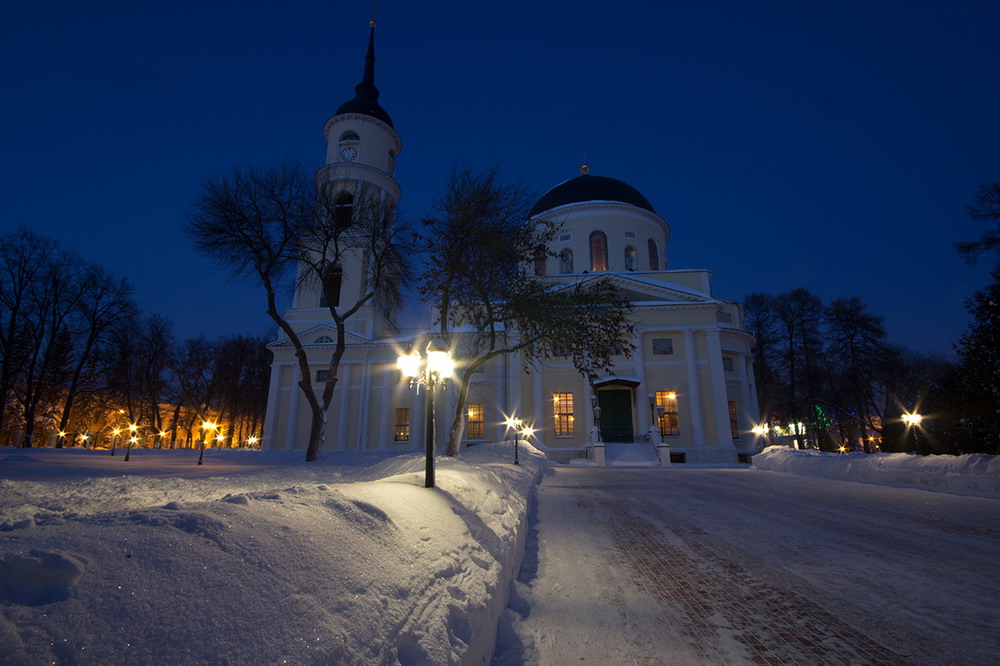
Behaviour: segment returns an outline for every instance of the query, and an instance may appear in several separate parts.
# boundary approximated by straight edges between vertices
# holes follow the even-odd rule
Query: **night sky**
[[[948,353],[969,321],[963,300],[987,281],[992,258],[968,267],[955,254],[953,242],[976,237],[985,229],[965,214],[980,184],[1000,179],[1000,2],[726,2],[378,3],[376,77],[381,99],[403,141],[396,176],[403,189],[402,214],[414,220],[425,215],[456,162],[482,168],[498,162],[506,175],[528,181],[539,193],[577,174],[584,154],[594,174],[622,179],[640,190],[671,225],[670,268],[712,268],[715,297],[740,301],[748,291],[781,292],[804,286],[825,299],[858,295],[886,320],[891,340],[920,351]],[[362,72],[370,10],[363,2],[205,2],[142,3],[7,2],[0,28],[0,234],[23,224],[134,281],[142,308],[171,317],[179,337],[261,332],[269,327],[262,294],[246,283],[235,283],[192,249],[181,229],[200,182],[240,164],[294,158],[319,169],[325,154],[322,125],[353,92]]]

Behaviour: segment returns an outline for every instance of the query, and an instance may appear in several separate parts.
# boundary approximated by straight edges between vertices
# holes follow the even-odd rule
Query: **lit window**
[[[729,400],[728,405],[731,432],[732,439],[739,439],[740,435],[737,411],[737,406],[735,402]]]
[[[547,253],[545,245],[538,245],[535,250],[534,255],[534,274],[537,276],[546,276],[547,272]]]
[[[659,271],[659,265],[658,250],[656,242],[652,239],[649,239],[647,244],[648,248],[650,271]]]
[[[572,436],[574,433],[574,416],[573,393],[554,393],[553,398],[554,420],[555,424],[554,433],[557,436]]]
[[[637,269],[638,255],[636,248],[630,245],[625,248],[625,269],[629,271],[633,271]]]
[[[481,403],[468,404],[467,411],[467,439],[475,439],[480,440],[485,438],[484,423],[484,405]]]
[[[410,408],[396,408],[395,414],[394,441],[401,442],[405,442],[410,440]]]
[[[654,338],[652,341],[652,350],[654,355],[672,355],[673,353],[672,338]]]
[[[593,231],[590,236],[591,271],[608,271],[608,250],[606,234],[600,231]]]
[[[656,391],[656,404],[663,409],[658,425],[661,436],[679,436],[679,425],[677,401],[677,396],[676,392],[670,391]]]
[[[559,254],[560,266],[560,273],[565,274],[574,273],[573,251],[569,249],[565,249]]]

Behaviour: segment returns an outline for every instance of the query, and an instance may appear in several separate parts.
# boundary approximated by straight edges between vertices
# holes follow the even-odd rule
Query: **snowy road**
[[[606,469],[555,467],[540,487],[536,521],[522,574],[524,600],[512,600],[513,624],[501,642],[496,663],[733,664],[991,664],[1000,660],[1000,593],[995,569],[1000,555],[1000,500],[826,480],[748,469]]]

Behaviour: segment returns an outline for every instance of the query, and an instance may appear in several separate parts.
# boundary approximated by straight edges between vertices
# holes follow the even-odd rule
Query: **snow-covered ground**
[[[755,458],[753,468],[602,469],[562,466],[547,473],[544,458],[522,444],[521,467],[512,466],[512,443],[467,448],[459,459],[438,458],[438,489],[423,488],[423,456],[331,452],[319,463],[305,464],[301,454],[209,450],[200,468],[194,451],[134,451],[129,462],[105,451],[0,448],[0,663],[254,663],[484,663],[500,618],[497,663],[914,663],[991,663],[1000,652],[1000,593],[993,570],[1000,554],[1000,466],[987,456],[945,457],[835,455],[771,448]],[[526,564],[511,585],[523,552]],[[536,504],[529,499],[542,476]]]
[[[579,466],[556,467],[542,479],[524,566],[502,626],[496,665],[535,664],[559,666],[570,663],[705,665],[730,664],[997,664],[1000,653],[1000,590],[995,571],[1000,555],[1000,500],[743,468],[674,466],[670,468],[602,469]]]
[[[303,464],[301,454],[209,450],[199,468],[193,451],[133,451],[129,463],[104,451],[0,448],[0,662],[5,664],[208,663],[481,663],[491,652],[498,618],[523,551],[527,497],[546,464],[537,452],[522,446],[520,467],[512,465],[512,443],[472,447],[458,459],[438,458],[437,489],[424,489],[422,455],[328,454],[321,463]]]
[[[797,450],[786,447],[772,446],[755,456],[752,462],[754,469],[791,473],[829,479],[905,487],[918,487],[923,489],[958,494],[1000,498],[1000,457],[981,454],[954,456],[940,455],[922,456],[914,454],[896,453],[867,454],[860,452],[842,454],[821,452],[814,450]]]

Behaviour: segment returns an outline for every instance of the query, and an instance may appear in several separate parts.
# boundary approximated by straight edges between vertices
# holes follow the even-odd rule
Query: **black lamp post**
[[[397,359],[397,367],[405,377],[409,379],[411,386],[425,385],[427,391],[425,444],[426,448],[425,487],[433,488],[435,484],[434,455],[435,451],[434,396],[435,384],[439,383],[444,384],[453,372],[454,362],[448,352],[435,349],[432,341],[428,343],[425,358],[417,352],[406,355],[400,355]]]

